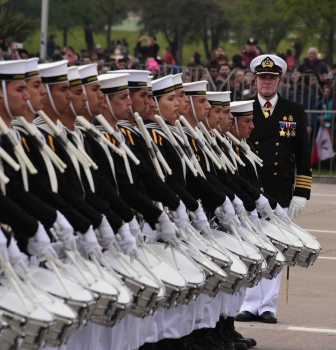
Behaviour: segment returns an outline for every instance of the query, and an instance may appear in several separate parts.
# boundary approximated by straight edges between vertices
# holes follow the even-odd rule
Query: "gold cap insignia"
[[[287,117],[285,115],[283,118],[284,121],[287,121]]]
[[[293,121],[293,117],[290,115],[288,120],[291,121]]]
[[[272,61],[268,56],[266,59],[261,62],[261,66],[264,68],[269,67],[267,68],[272,68],[274,65],[273,59]]]

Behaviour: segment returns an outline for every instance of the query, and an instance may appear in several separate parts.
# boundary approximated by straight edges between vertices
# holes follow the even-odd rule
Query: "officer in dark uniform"
[[[254,128],[251,134],[250,139],[254,145],[258,155],[263,161],[263,167],[258,171],[266,193],[275,198],[282,208],[287,209],[291,219],[300,214],[310,196],[311,184],[312,180],[308,137],[305,122],[305,112],[303,106],[297,103],[284,99],[276,92],[281,80],[281,76],[287,69],[286,63],[279,57],[272,55],[262,55],[254,59],[251,63],[251,69],[254,73],[256,78],[258,93],[254,100],[253,107],[253,118]],[[250,321],[258,317],[263,322],[276,323],[277,319],[275,314],[281,279],[281,273],[276,278],[270,281],[262,280],[258,286],[248,290],[240,312],[236,317],[236,321]]]

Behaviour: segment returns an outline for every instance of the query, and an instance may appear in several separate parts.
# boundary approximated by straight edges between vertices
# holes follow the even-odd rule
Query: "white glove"
[[[44,256],[47,252],[49,252],[56,258],[57,258],[57,254],[53,248],[52,248],[50,239],[42,224],[38,221],[38,228],[36,233],[34,237],[30,238],[27,246],[27,250],[30,254],[35,256],[40,257]]]
[[[12,266],[17,266],[21,261],[22,263],[23,259],[21,251],[20,251],[16,242],[14,238],[12,237],[10,244],[7,249],[8,251],[9,260]]]
[[[176,230],[173,224],[170,220],[168,216],[165,212],[163,212],[158,219],[158,224],[157,222],[156,227],[158,235],[158,239],[161,239],[166,242],[172,239],[176,239]]]
[[[76,247],[75,237],[73,233],[73,228],[64,215],[57,211],[57,216],[56,221],[53,226],[57,235],[59,239],[64,245],[65,249],[72,250],[74,250]]]
[[[136,238],[140,233],[141,235],[141,230],[138,222],[135,216],[134,217],[128,224],[129,224],[130,231],[132,235]]]
[[[8,256],[7,245],[7,239],[4,233],[0,230],[0,251],[2,254],[5,260],[7,261],[9,260]]]
[[[114,242],[116,241],[114,232],[106,218],[103,214],[103,218],[101,223],[98,228],[98,230],[100,234],[97,238],[98,241],[100,246],[101,246],[105,249],[109,249]]]
[[[288,214],[291,219],[292,219],[296,217],[301,213],[304,208],[306,204],[307,199],[303,197],[295,196],[294,195],[289,205]]]
[[[197,217],[192,219],[192,224],[197,231],[200,232],[204,230],[206,228],[210,228],[210,226],[207,218],[201,205],[200,203],[198,207],[193,213]]]
[[[95,233],[92,226],[90,226],[88,230],[84,233],[80,235],[80,242],[86,253],[90,254],[91,253],[94,251],[98,251],[101,252],[101,248],[99,244]]]
[[[129,225],[130,224],[126,223],[119,228],[118,232],[123,240],[117,242],[123,252],[126,254],[130,254],[133,255],[133,254],[137,257],[138,257],[138,253],[136,243],[136,238],[132,235],[130,231]]]
[[[286,223],[290,223],[291,221],[291,220],[283,208],[277,203],[277,205],[275,209],[274,210],[274,214],[280,219]]]
[[[235,210],[230,200],[229,200],[227,196],[223,204],[215,210],[215,214],[219,220],[222,224],[227,225],[233,220],[240,226],[240,223],[238,218],[235,212]]]
[[[189,220],[186,208],[183,202],[180,199],[180,203],[178,207],[175,212],[176,213],[175,218],[173,215],[173,220],[176,226],[180,229],[186,230],[187,229]]]
[[[236,195],[232,202],[233,206],[235,210],[238,215],[243,212],[245,212],[245,210],[242,200],[238,197]]]
[[[251,222],[256,225],[259,229],[262,229],[261,223],[259,219],[258,214],[256,209],[252,210],[254,211],[248,212],[247,211],[247,215]]]
[[[262,214],[265,213],[266,213],[267,210],[272,211],[271,207],[270,206],[269,202],[267,198],[261,194],[260,193],[260,197],[255,202],[257,211]]]

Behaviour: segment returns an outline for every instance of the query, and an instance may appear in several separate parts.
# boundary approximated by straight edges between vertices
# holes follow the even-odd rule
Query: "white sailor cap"
[[[206,93],[207,99],[211,106],[212,107],[216,107],[220,106],[222,107],[226,106],[230,106],[230,96],[231,92],[230,91],[216,92],[209,92],[207,91]]]
[[[287,69],[287,65],[285,61],[281,58],[277,56],[273,55],[265,54],[266,55],[262,55],[258,56],[251,61],[250,66],[251,71],[256,75],[270,74],[273,75],[280,76],[285,73]]]
[[[135,70],[129,69],[131,70],[126,69],[128,70],[123,70],[109,71],[106,73],[111,74],[116,74],[125,73],[129,74],[128,80],[128,84],[129,88],[138,88],[147,87],[148,81],[148,76],[149,76],[151,72],[146,70]]]
[[[188,83],[184,83],[183,86],[186,95],[189,96],[195,96],[206,95],[206,89],[208,82],[209,81],[204,80],[202,81]]]
[[[38,67],[40,75],[42,79],[42,83],[45,84],[54,84],[66,82],[68,81],[68,75],[67,77],[68,72],[67,69],[68,61],[66,60],[61,60],[63,61],[59,61],[50,63],[39,64]]]
[[[147,85],[148,91],[152,91],[152,79],[155,77],[151,75],[149,76],[148,77]]]
[[[82,82],[81,75],[80,77],[78,66],[73,66],[68,68],[68,78],[70,85],[70,87],[78,86],[83,84]]]
[[[98,64],[96,63],[92,63],[90,64],[89,64],[81,66],[78,68],[79,74],[82,80],[82,84],[85,85],[87,85],[95,82],[98,81],[98,77],[97,79],[98,73],[97,68]]]
[[[0,80],[5,81],[25,80],[26,78],[26,61],[24,60],[13,60],[11,61],[1,61],[0,64]]]
[[[112,94],[124,91],[128,89],[128,78],[129,74],[122,73],[124,74],[103,74],[98,76],[98,79],[101,84],[101,90],[105,95]]]
[[[236,118],[253,116],[253,104],[254,100],[248,100],[244,101],[237,101],[233,102],[230,104],[231,110],[232,115]]]
[[[178,90],[183,89],[183,84],[182,77],[183,73],[179,73],[172,76],[172,77],[174,84],[175,91]]]
[[[39,72],[38,65],[39,58],[38,57],[35,57],[28,59],[25,61],[26,65],[26,79],[29,79],[34,77],[39,76]]]
[[[156,96],[161,96],[175,91],[174,84],[172,77],[172,75],[169,75],[156,80],[155,79],[152,83],[152,86],[153,96],[158,97]]]

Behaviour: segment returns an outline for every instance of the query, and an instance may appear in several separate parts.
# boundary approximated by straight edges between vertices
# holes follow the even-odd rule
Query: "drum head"
[[[146,274],[138,274],[138,271],[142,269],[142,267],[140,263],[136,260],[135,259],[131,265],[131,268],[126,269],[124,266],[117,257],[115,257],[113,253],[107,250],[104,254],[111,267],[116,271],[122,275],[133,279],[143,285],[148,286],[155,289],[159,289],[160,287],[158,283]],[[134,268],[137,271],[133,271]]]
[[[232,262],[231,267],[230,265],[230,270],[235,273],[241,275],[248,275],[248,270],[245,264],[240,260],[238,256],[231,252],[227,250],[227,254],[228,254]]]
[[[278,263],[284,264],[286,261],[285,257],[283,255],[279,250],[276,256],[276,261],[280,262]]]
[[[222,276],[222,278],[226,278],[227,274],[214,263],[208,258],[200,252],[198,252],[192,249],[185,244],[181,242],[181,248],[185,250],[195,261],[205,268],[209,270],[218,275]]]
[[[119,291],[118,299],[118,303],[128,305],[132,303],[133,298],[131,293],[124,283],[115,277],[106,270],[106,269],[102,268],[103,274],[103,278],[111,284]],[[98,269],[95,264],[89,261],[86,261],[90,269],[94,274],[99,275],[100,275]]]
[[[241,228],[248,237],[252,242],[254,244],[258,247],[263,248],[261,249],[266,249],[270,252],[275,253],[277,252],[277,249],[270,243],[266,241],[261,237],[259,239],[252,233],[248,230],[243,227]]]
[[[194,263],[188,259],[188,258],[175,248],[171,248],[169,247],[165,249],[165,245],[161,243],[154,242],[148,244],[151,249],[158,255],[167,262],[173,266],[178,269],[178,270],[183,276],[187,282],[194,284],[203,284],[205,280],[205,276],[203,271]],[[175,254],[176,261],[175,263],[174,255]],[[172,253],[174,249],[174,254]]]
[[[61,300],[54,300],[54,302],[47,302],[43,303],[43,306],[49,311],[57,316],[58,316],[71,320],[76,320],[78,316],[77,317],[77,313]]]
[[[31,303],[29,299],[25,297],[24,298],[28,306],[31,308],[32,312],[28,313],[27,309],[16,292],[9,287],[0,286],[0,308],[14,314],[33,319],[43,322],[53,322],[54,318],[53,314],[48,311],[48,310],[41,306],[35,306]]]
[[[77,301],[86,303],[90,303],[93,299],[93,297],[91,293],[73,280],[63,276],[63,278],[71,294],[70,298],[61,285],[57,277],[53,272],[43,268],[38,268],[30,266],[28,268],[30,276],[38,282],[45,290],[51,294],[59,297],[63,299],[71,299]]]
[[[318,241],[307,232],[304,230],[296,226],[297,225],[289,224],[290,228],[300,237],[305,244],[307,248],[309,248],[315,250],[321,250],[321,247]]]
[[[226,264],[230,264],[230,261],[228,257],[215,247],[211,246],[213,245],[208,245],[206,250],[205,248],[196,238],[191,236],[192,237],[190,237],[193,244],[202,252],[219,260],[221,260],[225,262]]]
[[[290,246],[294,246],[299,248],[303,248],[303,243],[297,238],[288,231],[284,229],[285,233],[285,234],[281,231],[278,228],[278,227],[269,222],[265,220],[260,220],[262,227],[263,232],[269,237],[282,243]]]
[[[215,237],[220,243],[224,247],[228,250],[240,256],[242,256],[255,260],[262,260],[262,258],[261,254],[244,241],[242,243],[248,255],[247,257],[237,238],[234,236],[228,233],[216,230],[212,230],[213,233]]]
[[[154,274],[161,280],[165,283],[180,288],[186,288],[186,280],[178,270],[172,266],[167,262],[163,260],[159,261],[156,257],[152,255],[152,253],[147,252],[147,255],[152,265],[149,267]],[[147,260],[143,251],[143,249],[139,249],[139,256],[142,261],[147,263]],[[145,269],[141,265],[140,271],[147,273]],[[154,244],[156,243],[150,245],[151,249]]]
[[[90,283],[89,289],[93,292],[99,294],[111,295],[117,298],[117,296],[119,293],[117,288],[113,285],[98,275],[94,275],[94,276],[89,272],[83,269],[81,269],[83,274]],[[79,273],[77,269],[74,265],[67,264],[66,266],[73,272],[71,273],[78,275]]]

